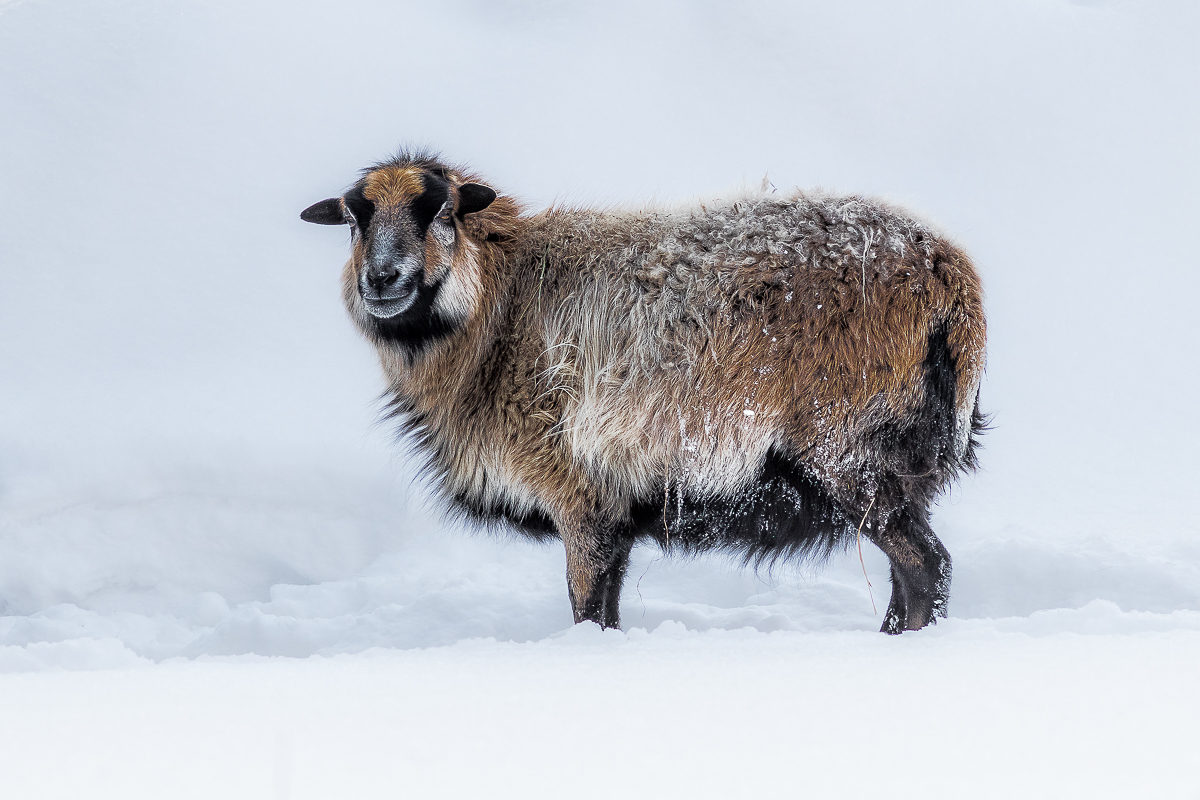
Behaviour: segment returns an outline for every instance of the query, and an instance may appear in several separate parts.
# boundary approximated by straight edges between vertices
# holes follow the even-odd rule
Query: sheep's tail
[[[981,309],[975,304],[976,313],[966,313],[961,307],[936,327],[930,337],[930,368],[927,373],[928,389],[943,399],[952,424],[949,434],[948,460],[953,471],[972,470],[977,466],[977,452],[981,436],[988,428],[989,418],[980,411],[979,400],[980,386],[986,358],[986,329]]]

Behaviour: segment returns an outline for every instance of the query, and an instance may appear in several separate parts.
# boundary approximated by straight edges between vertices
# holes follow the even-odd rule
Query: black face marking
[[[422,194],[412,200],[410,206],[410,212],[417,225],[419,237],[423,239],[428,228],[435,216],[449,197],[449,183],[431,172],[427,172],[422,175],[423,184],[425,188]]]
[[[340,225],[346,223],[341,198],[331,198],[319,202],[307,208],[301,212],[300,217],[303,221],[325,225]]]
[[[456,210],[456,215],[461,218],[466,214],[473,213],[485,209],[494,201],[497,195],[495,191],[488,187],[478,184],[471,183],[460,186],[458,190],[458,204]]]
[[[368,229],[375,210],[375,204],[370,200],[366,198],[363,192],[364,182],[360,181],[343,198],[346,207],[353,215],[360,233],[364,234]]]

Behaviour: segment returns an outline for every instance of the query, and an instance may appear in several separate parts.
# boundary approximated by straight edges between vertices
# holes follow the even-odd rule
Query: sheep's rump
[[[779,560],[822,559],[851,541],[859,527],[867,524],[873,510],[884,514],[910,503],[921,509],[962,470],[974,468],[977,437],[985,427],[984,417],[974,408],[964,450],[956,448],[956,372],[943,325],[931,335],[924,365],[924,399],[909,418],[882,423],[865,435],[861,450],[863,460],[852,479],[830,486],[824,470],[806,462],[802,454],[771,446],[759,470],[741,489],[729,494],[694,494],[667,485],[659,495],[639,498],[629,511],[630,534],[688,552],[719,550],[740,554],[747,562],[769,566]]]

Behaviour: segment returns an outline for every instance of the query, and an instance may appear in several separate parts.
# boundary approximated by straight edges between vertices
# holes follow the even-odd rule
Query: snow
[[[1193,677],[1198,638],[1176,634],[1137,638],[1138,648],[1116,647],[1114,636],[1030,637],[956,622],[928,636],[905,638],[883,649],[877,634],[843,632],[792,636],[747,630],[704,635],[667,622],[652,634],[605,632],[590,624],[536,643],[516,645],[479,640],[428,650],[390,650],[315,660],[200,660],[99,672],[25,673],[6,680],[4,715],[32,721],[21,730],[3,726],[7,792],[20,797],[96,796],[96,787],[119,787],[127,797],[349,797],[388,794],[429,797],[711,797],[779,795],[942,797],[1186,797],[1193,764],[1198,697],[1177,690]],[[47,753],[72,753],[70,768],[49,769]]]
[[[416,796],[737,796],[783,792],[845,797],[1198,796],[1194,759],[1200,644],[1200,531],[1194,511],[1200,343],[1192,307],[1200,285],[1192,240],[1199,169],[1197,8],[1186,2],[888,2],[717,4],[503,2],[430,4],[25,0],[0,6],[0,545],[0,761],[7,797],[300,797],[404,792]],[[571,626],[560,550],[458,531],[431,507],[407,452],[376,419],[381,381],[369,347],[355,337],[337,296],[346,232],[299,222],[298,211],[345,188],[360,168],[406,143],[431,143],[539,207],[552,202],[671,202],[757,182],[878,195],[927,217],[975,257],[985,282],[991,327],[983,400],[997,427],[986,435],[982,470],[943,498],[933,523],[955,560],[949,619],[920,633],[881,637],[856,551],[823,567],[756,574],[714,557],[684,562],[637,550],[622,598],[624,631]],[[886,560],[868,544],[864,563],[881,607],[888,591]]]

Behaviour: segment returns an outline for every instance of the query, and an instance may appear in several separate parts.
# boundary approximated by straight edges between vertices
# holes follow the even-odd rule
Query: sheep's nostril
[[[400,272],[393,267],[387,267],[387,268],[370,271],[367,276],[367,281],[373,289],[378,292],[387,289],[394,285],[400,276]]]

